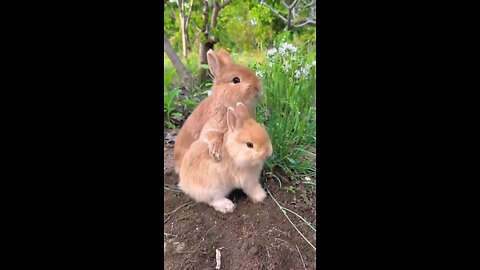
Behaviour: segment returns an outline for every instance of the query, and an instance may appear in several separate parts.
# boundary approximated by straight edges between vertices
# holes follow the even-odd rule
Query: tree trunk
[[[180,26],[182,34],[182,41],[183,55],[184,59],[187,59],[188,53],[187,47],[188,43],[188,31],[186,28],[186,18],[183,16],[181,16],[180,19]]]
[[[187,16],[189,16],[190,14],[187,15],[185,9],[184,1],[182,0],[178,0],[177,3],[179,10],[179,17],[180,27],[182,39],[182,54],[185,60],[187,58],[188,54],[188,28],[187,30],[188,24],[188,20]],[[190,13],[191,11],[191,6],[190,8]]]
[[[215,50],[214,49],[215,44],[219,42],[219,39],[211,34],[211,31],[217,27],[217,21],[218,15],[221,9],[223,9],[226,5],[230,4],[231,0],[224,0],[221,6],[218,0],[213,0],[213,8],[211,22],[209,25],[208,17],[209,13],[208,7],[208,0],[203,1],[202,15],[203,23],[202,29],[203,37],[201,41],[199,54],[200,64],[208,64],[206,55],[209,49]],[[206,81],[207,75],[207,70],[202,68],[201,67],[199,75],[199,82],[202,83]]]
[[[187,58],[187,54],[190,50],[189,36],[188,29],[192,11],[193,5],[193,0],[191,0],[189,4],[189,8],[188,12],[185,17],[184,28],[184,33],[182,33],[184,37],[184,40],[181,41],[185,43],[186,52],[184,53],[185,58]]]
[[[206,55],[208,50],[207,48],[207,44],[209,36],[208,10],[208,0],[203,0],[202,3],[202,18],[203,22],[202,29],[203,38],[200,38],[200,44],[199,55],[200,65],[204,65],[208,64]],[[199,82],[200,84],[204,82],[205,82],[207,74],[207,70],[201,67],[200,66],[199,77]]]
[[[167,55],[177,71],[181,77],[184,83],[184,85],[187,89],[191,89],[192,87],[192,80],[190,75],[188,71],[179,58],[173,49],[168,39],[164,33],[164,50]]]
[[[217,19],[220,8],[220,5],[218,1],[216,0],[214,1],[213,2],[213,7],[212,16],[211,25],[211,29],[214,29],[217,25]]]

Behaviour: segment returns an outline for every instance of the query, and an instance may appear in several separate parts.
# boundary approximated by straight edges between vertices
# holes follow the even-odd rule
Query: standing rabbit
[[[227,130],[226,116],[228,107],[235,107],[237,102],[241,102],[246,105],[251,115],[255,118],[255,109],[261,95],[261,83],[257,76],[248,68],[234,64],[227,51],[221,50],[217,53],[211,50],[207,51],[207,58],[210,69],[214,77],[214,82],[211,95],[201,102],[188,118],[178,133],[174,147],[175,167],[175,172],[179,174],[182,164],[183,157],[193,142],[199,138],[200,133],[207,122],[210,128],[204,132],[203,136],[207,139],[209,155],[217,161],[221,159],[221,150],[223,143],[223,135]]]
[[[255,202],[260,202],[267,196],[259,182],[260,174],[266,159],[272,155],[272,147],[270,139],[266,130],[251,117],[247,107],[242,103],[237,103],[236,109],[228,108],[226,116],[227,128],[222,146],[223,155],[221,161],[216,161],[209,155],[208,141],[203,130],[198,140],[193,142],[183,158],[179,184],[180,189],[196,201],[206,203],[223,213],[230,213],[234,211],[235,206],[232,201],[225,197],[236,188],[240,188]]]

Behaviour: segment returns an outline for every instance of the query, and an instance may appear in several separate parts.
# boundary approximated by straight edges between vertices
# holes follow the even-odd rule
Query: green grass
[[[313,165],[316,155],[310,151],[316,147],[316,118],[315,89],[316,83],[315,66],[310,65],[315,57],[314,52],[307,47],[306,49],[298,48],[296,52],[282,56],[278,53],[271,57],[265,62],[252,67],[263,75],[264,97],[258,109],[257,119],[265,125],[270,136],[274,152],[273,156],[266,162],[266,167],[271,169],[278,167],[296,181],[300,183],[306,179],[310,179],[309,184],[316,183],[311,180],[315,173]],[[304,69],[304,73],[296,79],[296,71]],[[292,56],[296,57],[296,61],[292,61]],[[291,65],[287,70],[284,65]],[[283,179],[280,174],[276,177]],[[268,61],[272,63],[270,67]]]
[[[164,112],[165,122],[169,128],[173,128],[172,119],[173,115],[178,117],[179,112],[176,111],[177,109],[176,105],[178,100],[178,95],[180,94],[180,90],[176,88],[171,88],[172,79],[176,72],[173,68],[164,73]]]

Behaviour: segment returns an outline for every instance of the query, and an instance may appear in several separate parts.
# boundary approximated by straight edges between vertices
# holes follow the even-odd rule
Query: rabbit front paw
[[[257,189],[250,195],[250,197],[254,203],[261,202],[266,198],[266,192],[261,188]]]
[[[234,211],[235,207],[234,203],[230,200],[226,198],[225,198],[218,200],[211,203],[211,206],[213,206],[215,210],[225,214],[227,213],[231,213]]]
[[[209,153],[214,160],[219,161],[220,161],[221,157],[221,149],[222,145],[221,142],[213,142],[208,145]]]

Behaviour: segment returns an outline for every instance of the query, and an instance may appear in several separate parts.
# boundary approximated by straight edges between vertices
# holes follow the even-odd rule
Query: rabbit
[[[208,141],[203,130],[198,140],[192,143],[182,161],[182,168],[179,175],[180,180],[178,185],[180,189],[196,201],[208,204],[221,213],[230,213],[234,211],[235,207],[234,203],[226,197],[231,191],[237,188],[242,189],[254,203],[264,201],[266,194],[259,181],[261,171],[265,160],[271,156],[273,151],[271,142],[268,134],[264,128],[251,117],[247,107],[242,103],[238,103],[235,109],[229,107],[226,114],[227,128],[222,146],[223,156],[221,160],[217,162],[210,155],[208,149]]]
[[[237,102],[241,102],[245,104],[253,118],[255,115],[255,109],[262,95],[262,90],[261,81],[251,70],[246,67],[235,64],[227,51],[220,49],[217,54],[212,50],[207,51],[207,58],[210,70],[214,77],[214,82],[211,94],[199,104],[187,119],[177,135],[174,147],[175,171],[178,175],[182,165],[183,156],[193,142],[199,138],[200,133],[207,122],[212,129],[205,131],[204,135],[208,140],[208,144],[209,154],[217,161],[221,159],[221,149],[223,141],[223,135],[227,130],[226,116],[228,107],[235,107]]]

